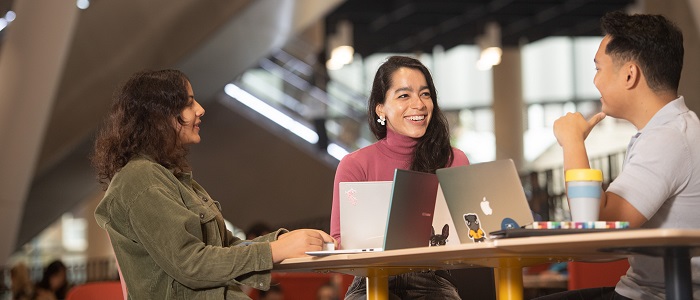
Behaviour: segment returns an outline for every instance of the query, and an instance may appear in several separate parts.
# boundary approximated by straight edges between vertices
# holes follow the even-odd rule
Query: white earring
[[[382,125],[386,125],[386,120],[384,116],[380,116],[377,120],[377,122],[381,124]]]

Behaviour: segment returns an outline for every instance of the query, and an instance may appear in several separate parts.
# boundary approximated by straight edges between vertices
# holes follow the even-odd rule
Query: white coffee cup
[[[566,171],[565,178],[567,189],[567,196],[569,203],[572,221],[579,222],[598,221],[601,195],[602,190],[601,186],[602,182],[602,171],[595,169],[571,169]]]

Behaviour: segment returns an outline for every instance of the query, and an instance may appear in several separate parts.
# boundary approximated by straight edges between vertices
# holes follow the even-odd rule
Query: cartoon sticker
[[[514,219],[510,218],[504,218],[501,223],[501,228],[502,230],[511,229],[520,228],[520,227],[516,221]]]
[[[474,242],[484,242],[486,238],[484,232],[481,227],[479,219],[477,214],[473,213],[464,214],[464,219],[467,226],[469,230],[469,238]]]
[[[445,224],[442,229],[442,233],[440,234],[436,234],[435,231],[434,227],[431,226],[430,246],[441,246],[445,245],[448,241],[449,231],[449,225]]]

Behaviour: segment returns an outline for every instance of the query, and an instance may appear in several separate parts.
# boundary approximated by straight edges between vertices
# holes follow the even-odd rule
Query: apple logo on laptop
[[[483,197],[483,199],[481,203],[480,204],[482,211],[487,215],[491,215],[493,212],[492,207],[491,209],[490,204],[486,197]]]

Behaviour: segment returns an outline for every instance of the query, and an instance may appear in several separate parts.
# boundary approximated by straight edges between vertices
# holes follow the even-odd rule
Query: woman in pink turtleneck
[[[338,193],[339,182],[378,181],[392,181],[394,178],[394,169],[409,169],[413,156],[413,151],[418,142],[417,139],[397,133],[389,127],[385,132],[386,137],[373,144],[363,148],[345,156],[340,162],[335,175],[331,223],[331,228],[330,233],[342,247],[340,232],[339,191]],[[454,157],[453,162],[448,166],[460,166],[469,164],[467,157],[461,150],[453,148]]]
[[[438,107],[436,90],[430,72],[419,60],[401,56],[391,56],[379,68],[375,76],[368,104],[368,115],[369,125],[378,142],[347,155],[340,162],[335,175],[330,233],[342,247],[340,232],[339,191],[339,182],[376,181],[392,181],[396,168],[433,173],[436,169],[453,166],[468,165],[469,161],[462,151],[451,146],[447,120]],[[460,299],[450,274],[446,270],[425,272],[408,273],[388,278],[390,299]],[[344,299],[366,299],[365,279],[356,276]]]

